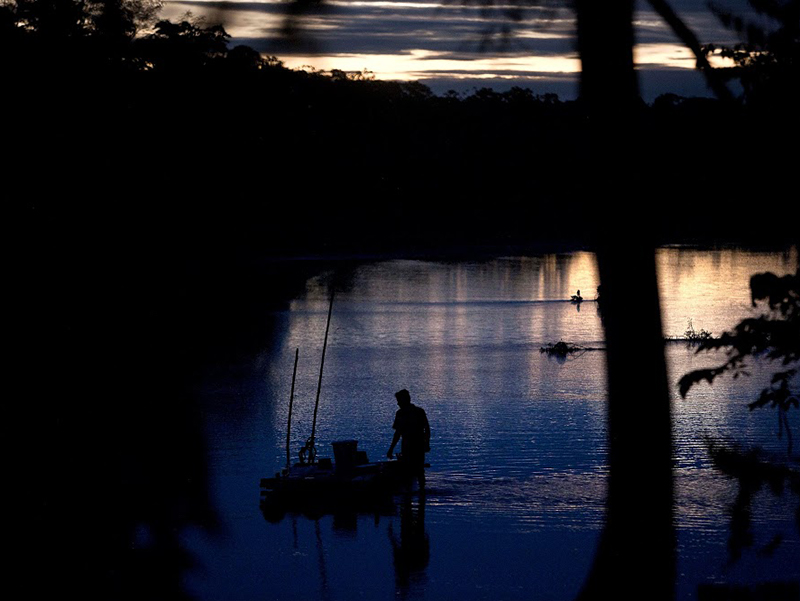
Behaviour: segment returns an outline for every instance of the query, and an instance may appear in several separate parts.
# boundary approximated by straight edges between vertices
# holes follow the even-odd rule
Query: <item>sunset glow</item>
[[[639,68],[646,66],[664,67],[696,70],[696,58],[692,51],[685,46],[674,43],[659,43],[657,44],[639,44],[634,49],[635,62]],[[733,61],[717,56],[712,56],[708,59],[714,68],[733,66]]]
[[[577,58],[568,56],[542,57],[495,57],[467,61],[442,58],[435,53],[424,49],[417,49],[401,55],[359,54],[343,54],[327,56],[290,56],[283,60],[288,68],[302,68],[309,65],[319,70],[340,69],[344,71],[361,71],[365,69],[372,73],[379,79],[408,81],[426,79],[433,71],[438,75],[458,79],[466,77],[482,79],[516,79],[536,73],[574,73],[578,71],[580,64]]]
[[[274,0],[258,0],[254,2],[229,2],[225,6],[200,0],[191,2],[166,1],[164,16],[174,19],[190,13],[209,22],[221,22],[232,37],[231,44],[249,45],[265,55],[275,56],[291,69],[338,70],[355,73],[370,72],[376,79],[402,81],[421,81],[439,93],[452,86],[464,89],[464,85],[508,87],[512,86],[531,87],[538,91],[575,95],[581,66],[575,50],[573,13],[562,6],[551,12],[530,8],[521,12],[519,21],[513,22],[511,38],[503,37],[502,31],[509,24],[501,7],[466,6],[428,2],[389,0],[334,0],[325,4],[327,11],[306,17],[300,22],[304,39],[302,45],[283,37],[285,3]],[[657,81],[681,82],[701,92],[706,84],[696,67],[696,57],[671,32],[661,18],[651,12],[639,11],[635,25],[637,34],[635,60],[646,87]],[[691,14],[691,25],[704,41],[721,43],[721,29],[710,12]],[[719,67],[728,65],[712,56],[712,66]],[[644,94],[656,95],[657,91],[642,90]]]

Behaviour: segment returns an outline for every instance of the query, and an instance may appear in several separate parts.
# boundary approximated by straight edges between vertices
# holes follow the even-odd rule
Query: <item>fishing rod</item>
[[[296,351],[294,366],[292,381],[288,414],[287,434],[286,443],[286,468],[288,469],[291,463],[290,456],[291,425],[294,392],[299,354],[299,347]]]
[[[334,296],[333,290],[331,294],[325,334],[319,375],[317,392],[312,424],[312,430],[311,435],[300,452],[300,457],[301,463],[309,462],[307,463],[314,463],[316,458],[315,437],[316,423],[318,411],[321,389],[326,350],[331,318]]]

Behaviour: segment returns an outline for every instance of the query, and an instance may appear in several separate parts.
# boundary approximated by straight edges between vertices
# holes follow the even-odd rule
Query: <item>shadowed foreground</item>
[[[634,102],[625,106],[635,136],[620,164],[592,162],[618,131],[588,129],[586,106],[514,90],[504,95],[482,90],[467,98],[435,97],[422,86],[295,73],[242,49],[227,50],[222,32],[168,29],[142,46],[74,31],[18,28],[5,7],[0,11],[0,74],[13,95],[3,95],[8,158],[3,188],[12,209],[12,284],[17,356],[21,358],[22,412],[11,423],[27,424],[29,446],[18,468],[22,505],[35,515],[22,546],[37,577],[28,584],[31,597],[71,590],[105,599],[182,598],[181,572],[191,563],[178,539],[187,526],[215,527],[214,507],[209,506],[204,449],[196,400],[196,384],[207,370],[272,343],[272,325],[263,308],[284,306],[324,264],[319,262],[277,262],[279,258],[381,255],[430,256],[522,252],[546,245],[600,244],[603,281],[615,282],[617,298],[627,295],[627,275],[609,238],[627,242],[631,226],[642,251],[641,273],[652,275],[649,254],[656,242],[731,239],[757,243],[791,239],[796,234],[789,219],[794,155],[779,143],[786,132],[784,115],[752,112],[712,101],[670,99],[649,107]],[[663,360],[645,353],[631,381],[613,375],[609,385],[628,387],[621,397],[632,399],[649,382],[663,379]],[[621,461],[642,441],[659,445],[658,469],[665,469],[668,437],[659,425],[658,441],[622,440]],[[609,349],[624,332],[626,316],[610,309]],[[635,554],[629,530],[612,544],[609,557]],[[640,308],[654,336],[659,327],[651,305]],[[669,486],[652,489],[654,498],[668,505]],[[600,562],[597,573],[607,580],[618,568]],[[609,500],[609,528],[614,526],[614,498]],[[647,279],[647,298],[656,299],[652,281]],[[663,542],[671,537],[668,528],[654,534]]]

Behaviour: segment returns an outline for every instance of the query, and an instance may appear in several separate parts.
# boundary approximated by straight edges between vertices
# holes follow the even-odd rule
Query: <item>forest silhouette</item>
[[[577,185],[575,173],[586,172],[589,100],[561,101],[554,95],[517,88],[502,93],[483,88],[468,95],[435,96],[423,84],[372,80],[362,74],[293,71],[245,46],[228,47],[229,37],[222,26],[188,22],[153,21],[144,4],[114,0],[91,2],[28,0],[4,5],[0,11],[2,75],[15,97],[6,99],[11,157],[10,172],[18,172],[17,186],[37,182],[37,206],[66,219],[96,208],[150,221],[148,212],[180,222],[187,216],[216,228],[226,221],[251,228],[259,243],[291,252],[338,249],[346,252],[481,245],[526,245],[532,240],[583,243],[598,230],[598,218],[612,218],[607,195]],[[721,237],[774,238],[780,219],[766,233],[710,198],[755,198],[790,170],[791,153],[781,148],[793,120],[785,93],[776,95],[788,108],[778,112],[772,102],[759,111],[741,103],[664,95],[648,107],[633,93],[627,101],[617,92],[622,85],[601,74],[599,97],[605,111],[622,109],[636,119],[637,137],[629,172],[642,194],[661,194],[673,207],[647,225],[663,240]],[[612,60],[602,34],[598,49],[582,53]],[[609,149],[617,136],[611,133],[597,142]],[[308,208],[297,219],[297,197]],[[150,31],[136,19],[151,19]],[[677,179],[668,175],[678,168],[684,173]]]
[[[597,250],[603,289],[608,348],[611,479],[607,529],[584,593],[585,599],[648,590],[648,598],[673,598],[669,413],[653,253],[658,244],[676,242],[782,244],[795,240],[796,150],[786,142],[796,139],[796,32],[779,74],[750,78],[745,88],[754,100],[660,97],[650,106],[639,99],[632,59],[632,3],[575,2],[582,67],[580,99],[571,102],[521,89],[437,96],[420,83],[387,82],[347,73],[293,71],[245,46],[231,47],[223,26],[161,21],[146,1],[19,0],[0,5],[0,75],[8,91],[2,98],[6,147],[4,196],[12,206],[13,249],[21,255],[12,267],[21,379],[26,385],[19,418],[31,443],[18,466],[22,505],[36,516],[21,543],[36,572],[51,576],[29,581],[30,595],[74,589],[103,599],[183,599],[182,573],[192,563],[181,543],[181,529],[198,524],[213,532],[216,522],[208,494],[196,383],[207,369],[270,343],[272,326],[262,309],[285,305],[331,258],[385,256],[458,256],[581,245]],[[631,411],[644,389],[655,400],[634,416],[654,426],[645,433],[637,427]],[[626,350],[631,334],[643,341],[634,362]],[[634,500],[633,490],[647,489],[653,504]],[[314,259],[286,264],[285,257]],[[636,525],[647,522],[647,539]]]

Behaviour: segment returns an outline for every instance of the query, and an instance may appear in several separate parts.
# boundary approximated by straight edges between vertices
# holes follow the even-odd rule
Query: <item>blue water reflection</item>
[[[577,593],[590,566],[602,524],[605,495],[605,368],[602,326],[593,295],[599,282],[592,254],[577,253],[466,263],[391,261],[359,267],[335,299],[317,427],[317,444],[322,455],[336,439],[356,439],[372,460],[382,457],[390,443],[395,390],[409,388],[414,402],[426,408],[433,433],[427,496],[402,499],[388,514],[288,518],[268,524],[258,510],[258,480],[284,466],[288,403],[295,348],[301,349],[292,426],[294,457],[310,432],[328,304],[326,273],[308,282],[306,294],[277,316],[281,331],[277,344],[240,371],[211,377],[207,386],[208,428],[215,498],[225,530],[214,540],[192,532],[191,542],[203,570],[192,574],[187,584],[201,599],[540,599],[569,600]],[[794,508],[765,490],[753,517],[757,539],[752,551],[731,566],[727,556],[728,506],[736,496],[736,484],[713,469],[702,441],[705,434],[727,436],[747,443],[779,448],[773,411],[748,412],[747,407],[767,376],[756,369],[753,378],[698,386],[685,401],[674,395],[677,519],[679,539],[679,599],[691,599],[700,582],[749,582],[800,577],[800,538],[792,520]],[[666,335],[680,336],[688,321],[717,335],[749,313],[748,276],[765,269],[787,274],[797,267],[796,251],[785,255],[664,248],[657,257]],[[715,359],[696,355],[685,343],[665,345],[670,380]],[[589,349],[561,361],[539,351],[543,346],[563,340]],[[758,552],[779,531],[784,541],[769,557]],[[586,301],[577,306],[568,300],[579,288]]]

